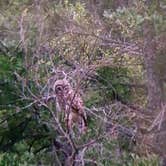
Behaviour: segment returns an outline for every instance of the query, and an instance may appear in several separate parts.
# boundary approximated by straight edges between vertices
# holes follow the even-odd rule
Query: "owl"
[[[73,129],[72,128],[75,123],[76,124],[81,124],[81,131],[84,132],[87,130],[87,122],[85,117],[85,113],[83,101],[78,93],[74,91],[69,82],[65,79],[61,80],[56,80],[53,86],[53,90],[56,96],[56,98],[61,110],[63,110],[65,114],[65,121],[67,126],[67,130]]]

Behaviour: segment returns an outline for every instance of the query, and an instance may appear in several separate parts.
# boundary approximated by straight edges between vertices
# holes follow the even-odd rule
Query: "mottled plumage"
[[[54,84],[53,89],[56,95],[57,101],[62,111],[63,110],[65,113],[65,119],[67,122],[67,126],[70,128],[72,128],[73,124],[74,123],[78,122],[79,124],[81,121],[82,129],[85,130],[86,130],[87,126],[87,122],[86,121],[84,109],[83,102],[80,95],[76,92],[75,92],[71,86],[68,81],[63,79],[64,80],[57,80]]]

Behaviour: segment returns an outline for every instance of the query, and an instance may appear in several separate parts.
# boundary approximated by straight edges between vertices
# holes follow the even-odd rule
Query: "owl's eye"
[[[59,93],[57,92],[62,92],[63,90],[62,86],[57,86],[55,89],[56,92]]]
[[[69,89],[68,85],[67,87],[66,85],[64,88],[65,91],[68,91]]]

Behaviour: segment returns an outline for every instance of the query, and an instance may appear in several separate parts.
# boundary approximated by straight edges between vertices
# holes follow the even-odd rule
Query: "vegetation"
[[[32,0],[0,0],[0,6],[0,166],[39,165],[72,166],[122,166],[166,166],[166,160],[166,124],[166,73],[166,14],[165,10],[166,4],[165,0],[80,0],[76,1],[70,0]],[[54,81],[65,78],[69,81],[74,90],[80,93],[84,103],[89,128],[85,134],[81,134],[76,125],[73,130],[69,135],[64,120],[64,111],[59,108],[53,88]]]

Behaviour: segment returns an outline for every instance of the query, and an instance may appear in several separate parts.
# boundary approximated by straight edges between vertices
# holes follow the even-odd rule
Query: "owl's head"
[[[68,81],[63,79],[64,80],[58,80],[54,83],[53,87],[53,91],[58,95],[61,95],[65,93],[69,93],[68,92],[70,88],[70,85]]]

